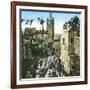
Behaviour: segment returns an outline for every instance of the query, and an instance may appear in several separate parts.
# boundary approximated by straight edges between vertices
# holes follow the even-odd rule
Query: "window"
[[[65,38],[63,38],[63,46],[65,43]]]
[[[71,44],[73,44],[74,40],[75,39],[71,38]]]

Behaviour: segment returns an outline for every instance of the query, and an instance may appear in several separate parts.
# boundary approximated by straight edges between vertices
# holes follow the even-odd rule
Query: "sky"
[[[25,11],[21,11],[21,19],[24,19],[25,21],[24,20],[21,25],[22,25],[22,29],[24,32],[25,27],[36,27],[37,30],[40,30],[41,29],[41,25],[40,25],[38,20],[36,19],[39,17],[44,19],[45,20],[44,24],[44,28],[46,31],[46,20],[49,16],[49,12],[47,10],[46,12],[40,11],[29,11],[23,10]],[[52,12],[52,16],[54,19],[54,32],[56,33],[60,33],[58,34],[62,33],[63,27],[63,25],[66,21],[71,20],[69,19],[75,16],[78,16],[80,19],[80,13],[71,13],[57,12]],[[27,24],[27,26],[25,23],[27,19],[28,20],[29,19],[34,19],[34,20],[31,26],[29,25],[31,24]]]

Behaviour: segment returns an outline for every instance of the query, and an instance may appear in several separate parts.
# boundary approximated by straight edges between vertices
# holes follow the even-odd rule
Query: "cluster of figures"
[[[33,39],[32,41],[32,45],[28,48],[27,47],[27,52],[29,57],[29,58],[23,60],[23,71],[22,69],[23,73],[23,78],[38,78],[53,77],[60,77],[62,72],[61,63],[60,56],[59,58],[58,52],[53,46],[53,41],[49,41],[49,42],[46,40],[42,40],[42,39],[37,42]],[[31,49],[31,56],[30,53],[28,53]]]
[[[38,62],[38,67],[36,71],[36,78],[45,77],[43,78],[47,77],[45,78],[50,77],[60,77],[61,73],[60,72],[60,62],[59,58],[54,55],[52,56],[52,55],[44,58],[41,58]]]
[[[55,77],[60,77],[61,75],[61,61],[59,57],[56,53],[55,49],[53,48],[48,48],[48,53],[44,53],[42,52],[43,55],[41,57],[37,58],[38,63],[37,61],[37,67],[35,71],[35,72],[36,76],[35,74],[34,78],[42,78]],[[30,71],[27,72],[27,77],[32,77],[34,76],[31,76]],[[42,50],[43,52],[43,49]],[[47,54],[49,55],[46,55]]]

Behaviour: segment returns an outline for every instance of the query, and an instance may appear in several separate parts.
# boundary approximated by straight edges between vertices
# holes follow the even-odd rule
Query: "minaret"
[[[52,17],[52,13],[50,11],[49,16],[47,19],[47,27],[48,35],[48,39],[53,40],[54,40],[54,18]]]

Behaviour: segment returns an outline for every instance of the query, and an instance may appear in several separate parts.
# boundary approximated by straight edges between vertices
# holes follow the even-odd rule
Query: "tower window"
[[[73,45],[74,40],[75,39],[71,38],[71,42]]]
[[[63,46],[65,43],[65,38],[63,38]]]

